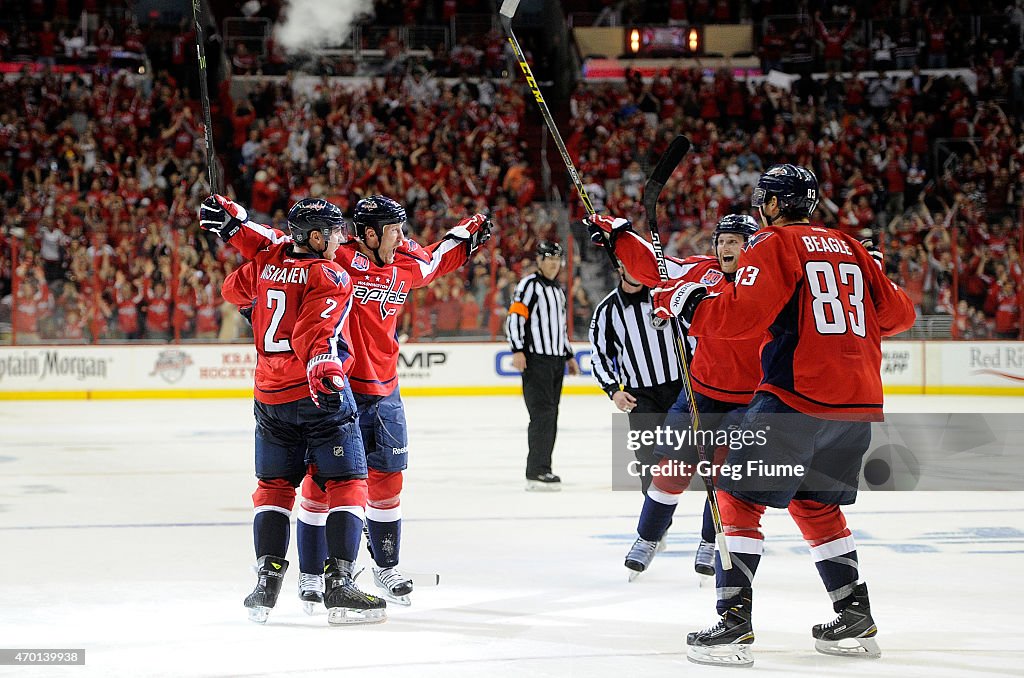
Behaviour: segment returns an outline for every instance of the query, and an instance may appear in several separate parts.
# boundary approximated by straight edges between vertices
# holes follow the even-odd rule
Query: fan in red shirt
[[[464,219],[436,244],[423,248],[403,236],[407,213],[398,202],[378,194],[358,201],[353,216],[356,239],[337,248],[334,261],[351,276],[354,285],[351,324],[353,363],[348,373],[355,396],[369,470],[366,522],[371,550],[375,559],[374,581],[389,600],[408,606],[413,582],[398,571],[401,537],[400,493],[408,456],[405,415],[397,380],[399,346],[397,338],[398,312],[412,291],[462,266],[474,251],[490,237],[490,223],[482,213]],[[303,483],[299,525],[300,567],[303,573],[314,573],[315,552],[322,541],[313,534],[322,521],[324,498],[323,489],[308,480]],[[248,221],[231,242],[246,254],[249,249],[266,245],[282,234]],[[228,296],[230,303],[244,303]]]
[[[858,654],[879,656],[866,585],[860,582],[855,543],[839,506],[855,502],[862,457],[870,443],[870,421],[882,419],[881,337],[903,332],[913,324],[916,315],[908,297],[882,273],[881,253],[840,232],[810,225],[809,219],[818,202],[818,181],[811,171],[795,165],[775,165],[762,175],[751,199],[766,227],[750,240],[740,259],[735,281],[721,294],[708,294],[707,285],[684,282],[654,293],[656,313],[662,317],[680,316],[697,338],[748,339],[768,335],[761,352],[763,378],[739,429],[763,438],[762,444],[747,444],[729,452],[725,462],[749,469],[752,459],[768,466],[789,465],[795,472],[772,478],[754,473],[719,477],[717,495],[733,567],[726,571],[716,564],[719,622],[713,627],[687,635],[688,656],[697,663],[714,663],[727,654],[731,664],[752,665],[749,646],[754,640],[751,618],[752,582],[764,548],[760,522],[766,506],[788,508],[808,544],[838,617],[835,621],[812,628],[817,650],[827,654],[847,654],[840,641],[856,642]]]
[[[356,420],[356,406],[345,371],[352,361],[347,323],[353,302],[351,278],[334,260],[346,227],[339,208],[323,200],[305,199],[295,204],[288,213],[290,236],[249,221],[242,207],[221,196],[209,196],[200,207],[200,226],[234,245],[252,263],[239,269],[251,274],[236,288],[224,285],[225,299],[246,306],[255,298],[251,317],[258,359],[255,375],[256,463],[258,487],[254,494],[254,535],[259,579],[255,590],[244,600],[251,620],[264,624],[277,599],[288,563],[285,559],[290,533],[290,517],[296,489],[311,468],[312,481],[324,492],[327,559],[323,562],[325,603],[330,624],[379,622],[385,620],[385,601],[359,591],[353,580],[366,503],[366,459]]]

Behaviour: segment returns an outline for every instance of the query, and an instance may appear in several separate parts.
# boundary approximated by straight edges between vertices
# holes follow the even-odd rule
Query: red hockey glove
[[[247,211],[240,205],[223,196],[214,194],[206,198],[200,206],[199,217],[199,224],[202,229],[212,232],[219,236],[222,240],[227,241],[241,228],[243,222],[248,219]]]
[[[614,247],[615,242],[621,234],[632,230],[632,223],[627,219],[595,214],[583,220],[592,241],[595,245],[604,247],[607,241]]]
[[[341,402],[337,394],[345,390],[346,385],[341,362],[335,356],[328,354],[322,354],[311,358],[307,365],[307,376],[312,400],[318,408],[334,411],[340,409]]]
[[[707,286],[691,282],[685,282],[681,280],[669,286],[652,290],[652,298],[654,309],[654,316],[666,320],[675,317],[681,317],[687,325],[692,321],[693,314],[697,306],[708,294]]]
[[[479,214],[464,219],[448,232],[447,236],[465,242],[470,256],[490,238],[492,225],[487,215]]]

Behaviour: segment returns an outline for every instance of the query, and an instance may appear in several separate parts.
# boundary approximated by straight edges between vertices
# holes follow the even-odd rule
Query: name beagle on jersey
[[[850,256],[854,256],[846,242],[836,237],[814,236],[800,236],[808,252],[819,252],[845,254]]]
[[[308,280],[308,269],[304,267],[294,268],[283,268],[268,263],[263,269],[260,276],[261,279],[280,283],[306,284]]]

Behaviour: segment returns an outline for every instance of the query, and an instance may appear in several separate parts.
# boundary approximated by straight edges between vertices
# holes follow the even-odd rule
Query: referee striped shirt
[[[538,272],[525,277],[517,285],[506,322],[506,333],[512,352],[525,352],[544,355],[572,357],[573,353],[568,337],[567,323],[566,296],[558,283],[546,278]]]
[[[590,325],[589,334],[592,350],[592,370],[602,389],[610,395],[622,388],[652,387],[683,379],[676,352],[676,345],[670,324],[666,322],[660,330],[651,325],[652,304],[647,288],[631,295],[618,287],[600,302],[596,308]]]

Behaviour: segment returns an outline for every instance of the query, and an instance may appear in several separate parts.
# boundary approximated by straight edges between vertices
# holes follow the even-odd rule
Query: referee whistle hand
[[[567,362],[567,367],[569,375],[575,376],[580,374],[580,370],[579,365],[575,358],[570,358]]]
[[[512,358],[512,362],[514,369],[522,373],[526,368],[527,363],[525,353],[521,352],[522,351],[513,353]]]
[[[627,413],[631,412],[635,407],[637,402],[635,397],[625,391],[618,391],[613,394],[612,399],[613,402],[620,411]]]

